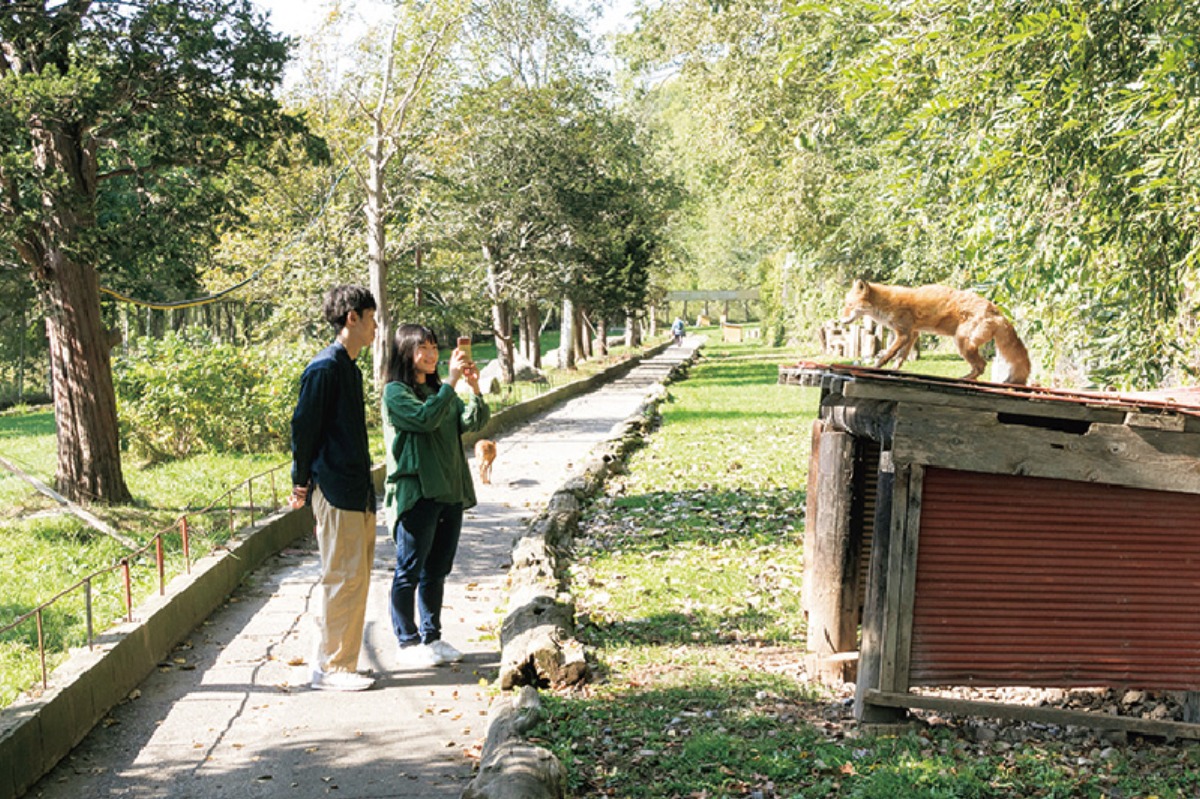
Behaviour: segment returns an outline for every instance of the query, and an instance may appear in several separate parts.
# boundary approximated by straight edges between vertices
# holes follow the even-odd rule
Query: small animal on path
[[[491,484],[491,479],[492,465],[497,453],[496,445],[494,441],[486,439],[479,439],[475,445],[475,456],[480,479],[483,484]]]
[[[849,323],[863,316],[869,316],[895,332],[894,341],[880,356],[875,365],[880,368],[898,355],[897,370],[903,365],[921,330],[953,338],[960,354],[971,368],[965,379],[976,379],[985,370],[986,362],[978,348],[995,338],[997,352],[1007,365],[1008,374],[994,377],[997,382],[1026,385],[1031,369],[1029,355],[1012,324],[993,303],[975,293],[939,285],[930,285],[914,288],[873,283],[858,279],[847,293],[841,322]]]

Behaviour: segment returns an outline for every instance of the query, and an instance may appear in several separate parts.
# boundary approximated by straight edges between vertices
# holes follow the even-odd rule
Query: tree
[[[273,34],[248,0],[150,0],[137,4],[61,1],[6,3],[0,18],[0,207],[3,218],[0,240],[28,268],[46,312],[58,437],[57,485],[70,499],[121,502],[131,499],[121,467],[116,408],[109,351],[115,339],[102,322],[99,266],[105,265],[109,216],[120,202],[142,211],[123,218],[145,234],[147,246],[161,246],[175,235],[154,214],[155,204],[181,187],[203,186],[210,200],[220,194],[219,176],[232,161],[265,156],[269,142],[302,129],[298,121],[282,114],[272,94],[287,56],[287,44]]]

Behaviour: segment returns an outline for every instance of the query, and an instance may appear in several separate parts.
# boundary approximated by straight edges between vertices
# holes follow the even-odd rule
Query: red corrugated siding
[[[1126,686],[1200,691],[1200,496],[1048,479],[993,475],[929,468],[924,477],[909,678],[910,685],[951,685]]]

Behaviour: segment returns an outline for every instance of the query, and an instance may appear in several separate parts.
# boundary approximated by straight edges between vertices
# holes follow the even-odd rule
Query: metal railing
[[[191,547],[193,527],[188,518],[207,517],[216,514],[228,517],[229,537],[236,535],[237,515],[243,508],[234,504],[244,489],[249,511],[249,526],[253,527],[258,512],[265,516],[277,510],[280,506],[275,476],[278,471],[289,467],[291,463],[284,463],[247,478],[218,497],[202,509],[183,514],[170,525],[156,532],[145,545],[122,556],[110,566],[95,571],[0,628],[0,637],[33,619],[36,624],[42,688],[48,688],[48,672],[46,656],[44,613],[54,604],[78,591],[83,591],[86,620],[86,637],[89,650],[94,649],[95,633],[93,614],[93,581],[105,575],[121,572],[126,623],[133,620],[133,587],[132,572],[135,564],[153,549],[160,596],[165,594],[166,564],[164,537],[179,531],[185,572],[190,574],[192,566]],[[270,506],[255,506],[254,482],[268,477],[271,500]],[[214,551],[221,544],[213,544]]]

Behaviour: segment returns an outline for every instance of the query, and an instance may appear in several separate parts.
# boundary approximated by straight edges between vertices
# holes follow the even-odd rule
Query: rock
[[[518,352],[515,352],[513,365],[514,379],[518,381],[543,384],[549,382],[545,372],[535,367]],[[494,394],[499,392],[501,381],[501,363],[499,357],[488,363],[480,372],[480,388],[485,393]]]
[[[1127,707],[1141,703],[1146,700],[1146,694],[1144,691],[1134,690],[1130,690],[1125,692],[1121,700],[1121,705]]]
[[[989,743],[995,741],[998,736],[998,732],[994,727],[988,726],[979,726],[973,729],[973,736],[975,741],[981,743]]]

